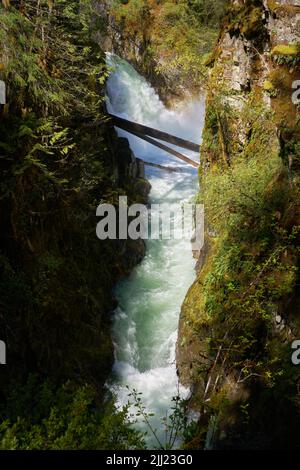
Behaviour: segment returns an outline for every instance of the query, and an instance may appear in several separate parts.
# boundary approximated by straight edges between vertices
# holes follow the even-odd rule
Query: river
[[[142,400],[148,412],[153,412],[152,424],[156,429],[160,439],[164,441],[164,433],[160,418],[166,415],[172,403],[172,399],[177,393],[178,384],[175,361],[175,350],[180,309],[186,293],[195,278],[195,260],[192,255],[190,240],[172,240],[148,240],[146,254],[141,264],[134,269],[130,276],[124,279],[117,285],[115,293],[118,302],[113,321],[113,337],[115,349],[115,361],[109,386],[117,398],[117,403],[120,407],[128,401],[128,386],[142,392]],[[108,105],[109,111],[121,117],[165,131],[177,136],[199,143],[204,122],[204,101],[200,98],[184,103],[172,110],[167,110],[154,90],[144,78],[139,75],[129,63],[109,53],[107,57],[109,65],[113,67],[107,83]],[[146,167],[146,177],[151,182],[150,203],[182,203],[192,201],[198,190],[197,170],[163,151],[123,131],[118,131],[118,135],[127,137],[136,156],[145,160],[182,169],[179,173],[170,173],[151,167]],[[200,158],[197,154],[184,150],[185,154],[196,160]],[[156,447],[153,439],[149,435],[148,447]],[[188,391],[180,388],[183,397]]]

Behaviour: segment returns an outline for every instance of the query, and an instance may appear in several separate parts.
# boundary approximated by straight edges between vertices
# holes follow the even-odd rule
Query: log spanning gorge
[[[189,239],[172,239],[163,240],[147,240],[146,254],[141,264],[134,269],[130,276],[122,280],[116,287],[115,293],[118,301],[118,306],[114,313],[113,326],[113,337],[115,349],[115,362],[108,386],[117,398],[117,405],[122,406],[128,402],[128,387],[142,393],[142,400],[147,412],[154,413],[151,423],[157,430],[160,441],[165,440],[160,418],[165,416],[172,405],[172,398],[177,395],[178,387],[175,359],[175,350],[180,309],[186,293],[195,276],[195,264]],[[204,118],[204,102],[200,98],[184,103],[172,110],[166,109],[152,87],[135,70],[129,63],[109,53],[106,58],[112,69],[107,85],[108,111],[115,116],[163,131],[193,142],[199,145]],[[191,202],[197,193],[198,185],[197,169],[134,135],[117,128],[118,134],[128,138],[131,148],[136,156],[148,162],[159,165],[168,165],[180,171],[165,172],[155,166],[146,166],[146,177],[151,182],[150,204],[175,203],[180,204]],[[185,155],[195,161],[200,156],[191,150],[185,150]],[[149,447],[156,445],[150,435],[148,443]],[[189,392],[179,387],[179,391],[183,395]],[[173,145],[174,151],[181,151]],[[176,214],[174,224],[176,228]]]

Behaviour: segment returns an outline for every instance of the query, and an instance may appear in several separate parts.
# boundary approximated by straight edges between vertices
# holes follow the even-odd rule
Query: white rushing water
[[[128,386],[142,392],[142,398],[148,412],[154,412],[153,426],[157,428],[160,439],[164,439],[160,419],[169,410],[178,385],[175,362],[175,350],[180,309],[186,293],[195,278],[195,261],[192,255],[190,240],[148,240],[146,255],[142,263],[136,267],[130,276],[120,282],[116,288],[116,295],[119,305],[114,314],[113,327],[113,335],[115,347],[115,363],[109,387],[116,394],[118,406],[128,402]],[[108,101],[107,105],[110,112],[121,117],[165,131],[177,136],[199,143],[203,126],[204,112],[203,100],[196,100],[186,103],[174,110],[166,109],[151,86],[124,60],[108,53],[107,58],[108,62],[113,68],[107,83]],[[146,167],[146,175],[151,184],[150,203],[178,203],[191,202],[197,191],[197,170],[163,151],[123,131],[118,130],[118,134],[127,137],[136,156],[145,160],[183,169],[178,173],[170,173],[151,167]],[[197,154],[185,150],[182,152],[194,159],[200,158]],[[147,442],[151,448],[155,445],[151,439]],[[187,391],[181,390],[183,394]]]

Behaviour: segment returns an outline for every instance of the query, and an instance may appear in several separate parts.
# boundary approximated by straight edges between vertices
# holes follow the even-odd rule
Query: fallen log
[[[150,162],[149,162],[142,160],[144,164],[144,165],[157,168],[165,171],[172,172],[181,172],[183,171],[179,168],[172,167],[166,166],[161,165],[156,163]]]
[[[137,132],[140,134],[144,134],[157,139],[162,140],[186,149],[194,151],[199,153],[200,149],[199,144],[181,138],[159,130],[127,120],[111,114],[110,115],[114,124],[118,127],[129,132]]]
[[[190,165],[196,168],[200,167],[199,166],[199,163],[195,161],[175,150],[147,136],[131,130],[130,133],[134,135],[163,150],[167,152],[184,161]]]

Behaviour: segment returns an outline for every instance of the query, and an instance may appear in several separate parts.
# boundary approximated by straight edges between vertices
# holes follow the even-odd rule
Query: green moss
[[[292,66],[296,65],[300,63],[300,45],[298,44],[282,44],[274,47],[271,52],[271,57],[273,61],[279,65],[288,65]]]
[[[181,362],[189,364],[182,373],[189,376],[194,385],[194,401],[202,399],[207,383],[208,364],[213,364],[220,346],[226,351],[219,359],[210,378],[212,383],[217,380],[218,386],[212,387],[203,406],[209,414],[218,417],[219,425],[236,427],[231,417],[239,415],[238,421],[253,427],[255,436],[255,421],[257,414],[254,407],[246,402],[251,396],[251,386],[254,382],[267,394],[270,389],[282,396],[286,404],[296,391],[282,380],[282,363],[287,360],[288,351],[282,347],[281,340],[276,337],[277,353],[269,339],[274,311],[284,315],[286,302],[296,293],[298,256],[297,227],[296,208],[298,203],[297,186],[289,177],[285,163],[288,159],[279,146],[276,127],[278,116],[265,110],[261,90],[256,89],[247,96],[247,101],[237,121],[233,110],[223,108],[219,85],[216,92],[208,97],[202,148],[201,199],[206,209],[206,238],[210,241],[211,248],[204,265],[188,294],[182,308],[182,316],[186,323],[182,327],[186,341],[179,345]],[[263,87],[266,92],[273,93],[279,88],[279,100],[291,109],[290,95],[292,75],[284,65],[271,72]],[[230,165],[224,166],[221,154],[217,118],[218,110],[222,116],[222,123],[227,122],[229,131],[226,135],[236,142],[240,128],[248,130],[247,138],[240,148],[228,142]],[[242,405],[240,413],[234,403],[230,409],[222,406],[223,401],[231,398],[233,392],[235,401]],[[239,387],[236,382],[237,377],[245,378],[244,388]],[[285,147],[288,155],[297,153],[295,147]],[[272,409],[273,393],[268,396],[268,409]],[[291,137],[282,132],[282,138],[290,141]],[[224,384],[232,382],[232,388],[225,389]],[[245,379],[249,375],[257,378]]]
[[[297,80],[299,76],[299,70],[297,65],[292,68],[287,64],[273,67],[270,73],[268,79],[273,85],[277,95],[273,95],[272,104],[274,111],[275,119],[277,126],[281,127],[283,126],[294,127],[297,120],[297,108],[291,102],[291,93],[293,82]]]
[[[293,335],[299,336],[299,325],[292,323],[286,307],[290,299],[299,298],[297,293],[299,257],[299,154],[299,124],[297,128],[297,108],[291,103],[292,83],[299,78],[299,43],[275,46],[270,55],[273,61],[268,78],[263,76],[261,58],[257,56],[251,67],[252,92],[245,94],[235,107],[230,81],[224,77],[228,61],[216,59],[211,75],[210,90],[207,97],[206,118],[201,151],[201,201],[205,206],[206,228],[206,243],[210,248],[208,255],[205,247],[201,256],[205,261],[183,303],[181,329],[187,341],[179,345],[179,362],[182,366],[184,378],[189,377],[194,389],[193,399],[199,410],[204,410],[219,422],[216,434],[230,434],[234,428],[239,440],[256,437],[258,426],[262,431],[261,443],[266,439],[282,440],[281,424],[284,419],[285,408],[297,397],[296,382],[299,373],[291,368],[289,345],[291,334],[286,326],[282,332],[275,331],[274,320],[276,313],[286,318]],[[263,22],[261,2],[246,0],[242,2],[231,2],[224,29],[232,36],[251,39],[258,49],[269,42]],[[259,414],[273,412],[277,397],[281,397],[283,405],[273,413],[278,421],[274,433],[261,422]],[[292,10],[286,6],[279,11],[277,2],[270,0],[267,6],[279,16],[291,16]],[[220,127],[226,144],[228,164],[224,164]],[[272,110],[266,110],[264,92],[272,96]],[[222,406],[223,399],[233,399],[230,409]],[[299,414],[300,405],[292,405],[294,415]],[[253,393],[253,388],[262,390],[260,397]],[[292,308],[295,317],[299,317],[299,309]],[[222,49],[222,33],[217,50]],[[198,425],[202,433],[203,422]],[[289,439],[294,437],[288,431]]]
[[[228,10],[227,17],[226,21],[228,30],[236,34],[242,33],[247,39],[257,38],[264,34],[263,13],[262,7],[258,5],[254,6],[252,0],[247,0],[244,2],[233,5],[231,4]]]
[[[270,91],[274,90],[275,87],[274,86],[269,80],[266,80],[263,85],[264,90],[266,91]]]
[[[274,47],[271,52],[271,55],[275,55],[292,56],[296,56],[300,54],[300,45],[298,44],[281,44]]]
[[[265,80],[263,84],[263,88],[266,93],[271,97],[274,98],[278,95],[278,91],[274,86],[272,82],[268,80]]]
[[[270,11],[272,12],[276,12],[276,11],[280,5],[274,0],[267,0],[267,4]]]
[[[214,59],[214,54],[211,52],[203,54],[202,59],[202,63],[206,66],[210,67],[214,65],[215,57]]]
[[[252,32],[256,31],[262,27],[262,13],[261,8],[258,8],[258,7],[251,10],[250,14],[246,15],[243,20],[241,31],[247,37],[251,36]]]

